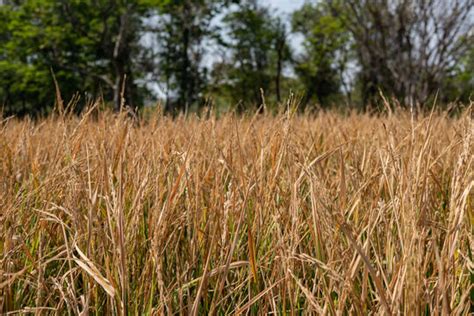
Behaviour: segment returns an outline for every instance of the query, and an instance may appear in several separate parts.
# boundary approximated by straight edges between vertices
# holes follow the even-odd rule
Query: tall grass
[[[384,115],[321,113],[313,117],[292,115],[244,117],[226,115],[220,118],[168,118],[157,115],[146,122],[132,121],[124,115],[86,114],[81,117],[58,116],[37,122],[12,119],[1,121],[0,129],[0,310],[8,314],[23,313],[85,315],[92,314],[143,315],[166,314],[272,314],[292,315],[306,313],[335,315],[358,314],[470,314],[473,297],[473,198],[474,176],[473,168],[474,126],[470,109],[455,119],[441,112],[412,117],[404,112]]]

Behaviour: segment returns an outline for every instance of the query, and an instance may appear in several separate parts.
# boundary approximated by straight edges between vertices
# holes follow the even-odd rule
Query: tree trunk
[[[182,63],[180,83],[180,95],[178,107],[180,111],[183,111],[191,100],[189,96],[192,95],[192,91],[189,91],[193,84],[193,79],[189,72],[190,65],[190,61],[188,53],[190,37],[190,30],[188,25],[183,25],[182,44]],[[184,20],[188,18],[190,14],[190,10],[189,5],[186,4],[184,8]],[[186,21],[182,22],[186,23]]]
[[[277,70],[275,84],[276,82],[276,92],[277,102],[281,102],[281,77],[282,67],[283,51],[284,45],[281,41],[279,44],[278,42],[277,53]]]

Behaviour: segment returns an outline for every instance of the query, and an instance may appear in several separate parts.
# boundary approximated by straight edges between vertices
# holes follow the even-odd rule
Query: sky
[[[305,1],[306,0],[263,0],[262,2],[271,6],[279,11],[283,13],[290,13],[295,10],[302,6]]]

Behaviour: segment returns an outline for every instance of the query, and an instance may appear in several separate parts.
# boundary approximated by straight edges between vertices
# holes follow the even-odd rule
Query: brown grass
[[[334,315],[357,314],[469,314],[473,297],[473,170],[474,124],[469,110],[459,117],[450,119],[444,112],[418,116],[414,121],[404,112],[379,117],[362,114],[341,115],[333,112],[321,113],[314,117],[285,115],[244,118],[228,115],[218,119],[180,118],[173,120],[159,116],[139,124],[121,116],[102,113],[97,117],[55,117],[38,122],[10,119],[0,125],[0,312],[85,315],[89,314],[291,314],[309,313]]]

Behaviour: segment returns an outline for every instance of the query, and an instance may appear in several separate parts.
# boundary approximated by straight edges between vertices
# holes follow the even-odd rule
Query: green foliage
[[[460,61],[454,68],[451,74],[446,79],[442,87],[443,95],[443,100],[441,101],[448,102],[454,100],[467,104],[471,100],[473,99],[474,83],[474,76],[473,72],[474,66],[474,45],[471,46]],[[470,41],[474,40],[471,37]]]
[[[289,61],[291,54],[286,41],[286,27],[281,20],[273,16],[268,8],[258,5],[256,1],[249,0],[241,3],[236,10],[231,11],[224,17],[223,22],[228,32],[222,39],[222,45],[229,50],[229,58],[222,62],[215,64],[213,75],[215,79],[214,88],[219,93],[225,95],[228,101],[238,105],[238,110],[242,110],[252,105],[260,106],[264,101],[260,89],[268,95],[274,95],[276,90],[280,89],[278,80],[282,72],[283,64]]]
[[[0,40],[4,48],[0,63],[0,101],[6,106],[5,113],[21,115],[28,113],[36,114],[47,112],[51,108],[55,92],[51,72],[54,72],[65,99],[69,100],[77,91],[95,98],[103,94],[105,99],[117,102],[121,87],[127,90],[127,104],[141,104],[133,78],[139,76],[138,63],[132,63],[140,51],[139,39],[142,18],[152,1],[132,1],[125,3],[118,1],[70,1],[32,0],[19,4],[8,4],[1,7]],[[129,79],[124,83],[124,75]]]
[[[1,45],[3,48],[0,57],[0,102],[8,106],[4,109],[7,114],[11,112],[21,113],[26,112],[38,112],[42,110],[36,107],[28,101],[36,98],[39,102],[47,100],[48,91],[44,89],[44,82],[53,83],[50,79],[48,67],[45,64],[45,58],[39,51],[44,50],[47,45],[55,40],[54,34],[58,38],[58,32],[52,32],[52,37],[50,39],[45,36],[40,23],[41,19],[50,18],[46,13],[50,7],[50,3],[41,10],[34,10],[35,2],[31,1],[22,6],[6,5],[0,7],[0,35]],[[23,22],[28,20],[30,23]]]
[[[165,82],[166,98],[166,112],[172,112],[181,111],[193,105],[201,99],[206,80],[205,70],[201,65],[203,54],[202,42],[212,33],[210,22],[218,10],[219,5],[218,1],[201,1],[179,0],[169,2],[159,10],[162,18],[156,32],[160,45],[158,66],[160,78]]]
[[[292,25],[294,31],[303,35],[304,39],[303,43],[304,51],[302,55],[298,57],[295,66],[295,71],[305,87],[306,94],[304,105],[315,99],[322,105],[326,105],[336,97],[341,94],[341,89],[343,85],[343,74],[346,68],[349,57],[349,43],[350,39],[348,31],[345,29],[342,21],[343,17],[334,15],[329,6],[323,2],[315,4],[305,3],[302,8],[294,12],[292,19]]]

